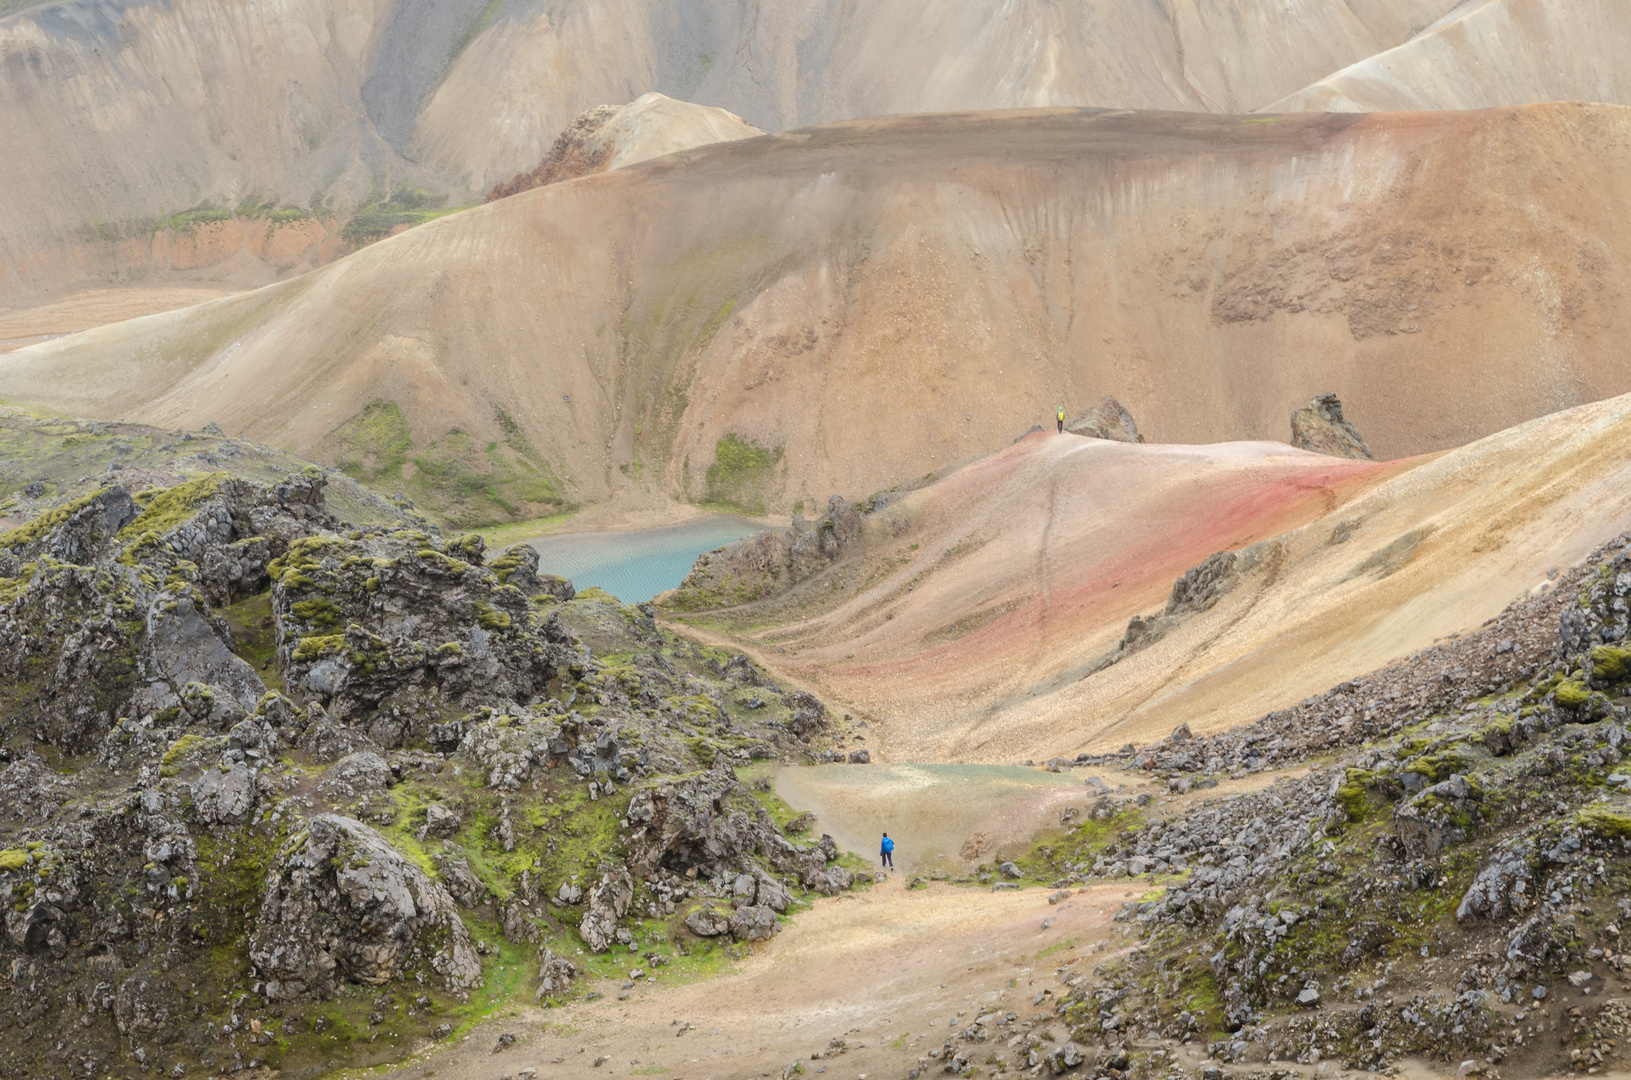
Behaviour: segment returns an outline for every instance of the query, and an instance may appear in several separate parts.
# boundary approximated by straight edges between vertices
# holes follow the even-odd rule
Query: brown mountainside
[[[1287,437],[1287,414],[1317,393],[1335,392],[1379,459],[1450,447],[1545,413],[1631,389],[1620,354],[1631,115],[1621,107],[1542,106],[1482,113],[1249,118],[1054,110],[867,120],[713,146],[513,197],[406,233],[297,280],[231,299],[22,349],[0,360],[0,397],[76,412],[172,424],[220,422],[231,432],[336,459],[332,438],[375,401],[395,402],[420,447],[457,432],[478,444],[519,434],[558,474],[571,501],[680,496],[773,510],[900,482],[934,466],[1001,446],[1064,403],[1086,404],[1112,391],[1156,443]]]

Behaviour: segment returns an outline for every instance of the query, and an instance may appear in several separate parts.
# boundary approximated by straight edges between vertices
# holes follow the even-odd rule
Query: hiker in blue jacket
[[[895,845],[893,840],[884,832],[881,843],[881,864],[889,869],[893,870],[892,854]]]

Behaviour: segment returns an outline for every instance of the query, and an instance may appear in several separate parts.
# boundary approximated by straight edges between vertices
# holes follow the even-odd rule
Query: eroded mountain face
[[[768,677],[744,657],[708,650],[658,629],[649,612],[541,572],[532,547],[490,552],[476,535],[448,539],[407,519],[347,521],[324,498],[328,480],[316,467],[268,484],[218,469],[184,479],[121,469],[51,505],[42,480],[5,504],[25,521],[0,536],[0,894],[9,906],[0,946],[6,1039],[0,1069],[8,1077],[131,1066],[195,1071],[386,1062],[450,1031],[500,1000],[562,997],[580,976],[623,965],[703,967],[734,942],[764,939],[811,893],[834,893],[854,884],[830,839],[799,840],[778,825],[765,792],[738,784],[733,766],[808,755],[830,726],[823,704]]]

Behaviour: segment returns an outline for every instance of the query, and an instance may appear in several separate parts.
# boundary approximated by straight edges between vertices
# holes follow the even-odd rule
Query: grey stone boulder
[[[124,980],[112,998],[111,1004],[115,1025],[120,1034],[133,1037],[152,1036],[163,1031],[171,1017],[162,999],[162,991],[156,980],[140,974]]]
[[[587,909],[579,925],[579,935],[592,952],[601,953],[607,951],[617,939],[618,921],[624,916],[633,897],[633,879],[625,868],[604,867],[601,880],[590,890],[587,897]]]
[[[155,712],[181,703],[183,692],[192,682],[208,688],[213,695],[224,697],[237,710],[232,723],[254,712],[266,688],[251,666],[232,652],[227,632],[199,611],[190,591],[180,595],[164,592],[150,605],[146,617],[146,633],[138,668],[147,684],[133,696],[133,706]]]
[[[685,920],[685,925],[694,933],[702,937],[718,937],[731,931],[729,917],[711,904],[706,904],[688,915]]]
[[[203,823],[214,825],[241,824],[246,821],[254,810],[257,794],[255,771],[241,761],[225,767],[209,767],[195,780],[191,787],[195,812]]]
[[[368,751],[380,751],[378,744],[364,732],[340,723],[327,714],[320,703],[312,702],[307,707],[307,726],[299,741],[300,747],[312,755],[313,759],[320,763],[334,762],[348,755]]]
[[[502,927],[505,938],[514,945],[525,941],[537,941],[540,932],[537,925],[529,918],[526,909],[520,904],[512,901],[504,907],[502,915]]]
[[[443,851],[432,857],[437,867],[439,878],[450,894],[461,906],[472,908],[481,905],[488,896],[488,889],[471,871],[463,849],[450,841],[443,841]]]
[[[1056,1074],[1083,1064],[1087,1060],[1081,1048],[1073,1042],[1068,1042],[1053,1051],[1049,1058],[1051,1070]]]
[[[737,909],[728,918],[728,928],[732,937],[739,941],[758,941],[767,940],[779,932],[780,928],[774,910],[767,906],[754,905]]]
[[[374,750],[364,750],[344,756],[327,769],[317,780],[318,794],[336,803],[350,802],[384,792],[391,780],[390,768],[384,758]]]
[[[1069,422],[1065,427],[1066,432],[1085,437],[1132,443],[1140,443],[1146,441],[1138,431],[1136,422],[1128,410],[1113,397],[1106,395],[1096,408],[1090,409]]]
[[[850,889],[854,883],[854,873],[844,868],[835,866],[824,868],[807,870],[801,879],[804,887],[821,894],[831,896]]]
[[[566,993],[570,986],[571,981],[578,973],[574,963],[555,953],[552,949],[545,947],[542,951],[540,958],[539,984],[535,996],[535,1000]]]
[[[0,871],[0,901],[5,904],[5,930],[12,943],[25,953],[38,953],[48,949],[60,949],[66,944],[65,929],[70,927],[69,914],[79,906],[80,884],[74,866],[53,849],[43,848],[20,857]]]
[[[439,838],[448,838],[456,834],[462,824],[462,818],[459,813],[435,803],[429,803],[426,808],[426,816],[424,835]]]
[[[762,906],[767,906],[777,913],[784,913],[793,902],[792,894],[782,883],[766,875],[761,874],[758,879],[755,902]]]
[[[261,909],[249,942],[249,952],[268,1000],[293,1002],[328,998],[342,979],[378,986],[403,977],[431,978],[451,990],[471,988],[481,982],[481,963],[451,896],[377,832],[355,820],[331,813],[310,818],[306,830],[293,836],[279,852],[266,881]]]
[[[1485,866],[1479,872],[1463,897],[1455,913],[1457,920],[1462,922],[1479,917],[1499,919],[1526,911],[1536,900],[1533,864],[1538,861],[1538,847],[1532,838],[1521,837],[1491,851]]]
[[[726,799],[738,788],[734,776],[727,771],[710,771],[699,776],[639,790],[632,798],[628,810],[628,863],[632,872],[645,879],[663,869],[682,874],[693,869],[710,878],[721,872],[750,871],[754,854],[768,858],[779,869],[805,856],[781,836],[767,815],[728,809]]]

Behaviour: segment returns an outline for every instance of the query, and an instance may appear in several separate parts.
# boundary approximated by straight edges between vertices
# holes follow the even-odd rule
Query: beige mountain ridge
[[[825,0],[769,5],[586,3],[389,0],[281,0],[223,11],[201,0],[124,4],[79,0],[17,9],[0,23],[0,93],[8,145],[30,149],[0,159],[0,309],[29,306],[108,286],[216,283],[253,287],[324,264],[363,241],[443,209],[471,203],[494,184],[535,166],[572,119],[593,106],[629,102],[650,91],[727,110],[763,130],[907,112],[1062,105],[1242,112],[1254,110],[1491,107],[1561,99],[1629,103],[1620,71],[1631,15],[1609,0],[1564,5],[1558,0],[1309,0],[1241,9],[1182,0],[1164,6],[1104,0],[939,6],[904,0],[852,7]],[[366,227],[344,228],[357,212],[371,215]]]
[[[1625,481],[1631,456],[1631,395],[1536,419],[1454,450],[1387,463],[1345,460],[1275,444],[1145,445],[1041,432],[898,498],[868,519],[859,544],[784,595],[703,615],[705,626],[732,628],[736,639],[854,708],[871,721],[874,749],[894,761],[1006,762],[1104,752],[1161,739],[1182,719],[1199,733],[1229,729],[1483,623],[1516,598],[1550,589],[1547,573],[1573,565],[1631,525]],[[1235,553],[1203,603],[1169,605],[1175,581],[1219,552]],[[1128,621],[1149,618],[1142,640]]]

